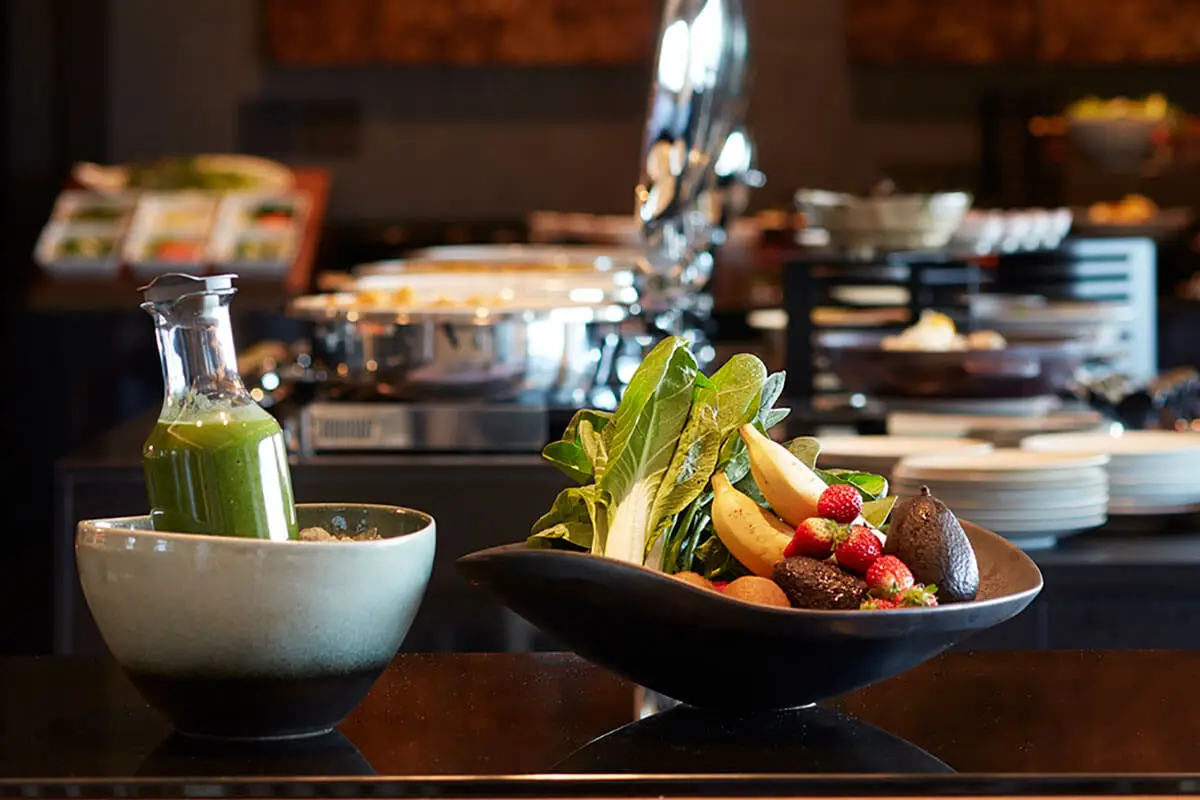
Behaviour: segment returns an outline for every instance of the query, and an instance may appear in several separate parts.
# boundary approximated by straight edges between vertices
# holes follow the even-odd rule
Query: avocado
[[[776,564],[773,571],[773,581],[781,588],[793,607],[800,608],[829,610],[840,609],[858,609],[868,590],[865,581],[828,563],[811,558],[799,556],[790,558]]]
[[[975,600],[979,584],[979,572],[975,552],[958,519],[944,503],[932,495],[928,487],[923,487],[918,497],[900,499],[894,509],[883,553],[896,556],[908,566],[916,582],[924,584],[935,584],[938,588],[938,596],[947,602]]]

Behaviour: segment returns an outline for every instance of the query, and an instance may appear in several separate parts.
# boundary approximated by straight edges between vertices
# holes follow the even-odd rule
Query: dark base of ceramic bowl
[[[193,737],[227,740],[255,740],[294,739],[328,733],[359,704],[387,666],[383,665],[347,673],[321,675],[301,678],[285,678],[269,676],[213,676],[168,674],[126,669],[127,675],[146,700],[169,720],[179,733]]]

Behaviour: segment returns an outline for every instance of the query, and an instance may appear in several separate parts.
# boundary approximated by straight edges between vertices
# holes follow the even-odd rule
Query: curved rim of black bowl
[[[1044,585],[1043,577],[1035,562],[1022,550],[1006,538],[964,519],[961,523],[971,539],[981,536],[993,540],[989,543],[1009,551],[1009,556],[1017,558],[1036,579],[1035,584],[1021,591],[976,600],[941,604],[934,607],[891,609],[884,612],[873,610],[827,610],[777,607],[748,603],[716,592],[691,585],[662,572],[644,566],[579,551],[529,547],[523,542],[489,548],[460,557],[456,562],[474,584],[470,566],[499,557],[506,559],[548,558],[569,559],[572,566],[582,566],[577,559],[597,560],[596,568],[618,573],[625,571],[628,577],[643,581],[657,582],[660,588],[670,586],[683,593],[689,593],[699,601],[715,608],[747,611],[781,620],[803,618],[813,620],[878,619],[882,621],[896,619],[955,617],[974,611],[991,609],[1024,601],[1014,615],[1024,609],[1040,592]],[[973,630],[977,627],[968,623],[963,628]]]

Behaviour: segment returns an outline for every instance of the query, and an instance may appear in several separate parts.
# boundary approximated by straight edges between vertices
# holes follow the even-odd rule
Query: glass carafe
[[[231,275],[200,277],[172,273],[157,277],[143,290],[145,302],[140,306],[154,317],[166,393],[157,424],[143,447],[143,465],[152,517],[156,530],[278,540],[297,539],[296,513],[284,439],[279,423],[253,400],[239,376],[228,305],[235,292]]]

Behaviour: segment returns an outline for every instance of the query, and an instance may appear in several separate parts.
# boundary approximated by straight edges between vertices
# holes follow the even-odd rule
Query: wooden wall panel
[[[945,63],[981,64],[1029,60],[1035,53],[1033,36],[1036,0],[846,0],[846,31],[848,52],[852,60],[862,63],[889,64],[912,63]]]
[[[262,7],[263,31],[267,56],[272,60],[287,63],[312,64],[346,64],[375,61],[378,55],[376,44],[378,10],[376,0],[264,0]]]
[[[981,64],[1027,62],[1094,64],[1200,62],[1200,0],[846,0],[847,47],[851,59],[857,63],[880,64],[922,63]]]
[[[606,0],[596,3],[579,0],[264,0],[264,32],[267,56],[275,61],[298,64],[414,63],[551,65],[639,63],[653,56],[659,4],[650,0]]]
[[[1200,0],[1042,0],[1039,43],[1039,58],[1051,62],[1093,63],[1166,62],[1200,62]]]

